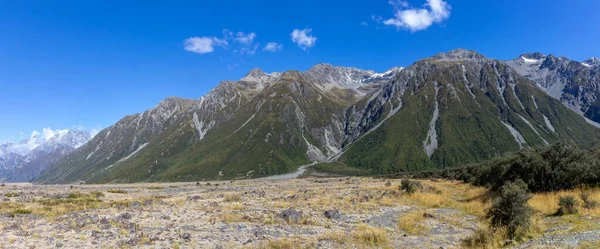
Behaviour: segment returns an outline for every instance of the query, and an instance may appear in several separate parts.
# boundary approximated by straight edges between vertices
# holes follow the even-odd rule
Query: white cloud
[[[427,0],[427,4],[425,4],[425,8],[417,9],[408,9],[408,4],[403,1],[397,1],[390,0],[389,3],[394,6],[395,12],[395,17],[388,19],[382,22],[386,25],[394,26],[399,29],[407,29],[414,32],[426,29],[435,23],[439,23],[449,18],[451,9],[451,6],[442,0]]]
[[[220,39],[216,37],[192,37],[184,40],[184,50],[200,54],[210,53],[214,51],[214,46],[224,47],[228,45],[228,42],[224,39]]]
[[[283,45],[275,42],[269,42],[263,49],[263,51],[274,52],[281,51],[283,49]]]
[[[256,38],[256,34],[253,32],[246,34],[243,32],[238,32],[236,37],[235,40],[236,41],[242,44],[252,44],[254,39]]]
[[[306,50],[314,46],[317,39],[316,37],[311,35],[312,29],[308,28],[302,30],[294,29],[293,31],[290,35],[293,42],[297,44],[298,46],[304,50]]]

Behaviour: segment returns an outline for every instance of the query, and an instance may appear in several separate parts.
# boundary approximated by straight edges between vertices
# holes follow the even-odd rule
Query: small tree
[[[583,203],[583,207],[587,209],[593,209],[597,207],[598,206],[598,202],[594,200],[591,199],[589,192],[585,191],[581,193],[580,192],[580,197]]]
[[[568,195],[570,196],[564,196],[559,198],[559,208],[557,211],[556,215],[574,214],[578,212],[577,204],[578,206],[578,204],[574,196]]]
[[[526,202],[532,197],[528,192],[527,185],[522,180],[518,179],[514,182],[506,182],[500,189],[500,195],[494,199],[492,205],[487,212],[486,218],[489,218],[492,226],[498,228],[506,228],[509,238],[521,237],[528,230],[531,223],[531,216],[533,212]]]
[[[408,194],[412,194],[416,192],[420,187],[421,189],[421,183],[417,181],[408,179],[402,179],[401,182],[400,189],[407,192]]]

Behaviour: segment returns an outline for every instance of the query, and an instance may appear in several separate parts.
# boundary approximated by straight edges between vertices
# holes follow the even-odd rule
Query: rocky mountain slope
[[[600,60],[593,57],[583,62],[574,61],[564,57],[557,57],[553,55],[544,55],[540,53],[528,53],[506,63],[523,76],[533,81],[551,96],[557,99],[575,111],[596,122],[600,122]]]
[[[586,147],[597,145],[600,140],[600,130],[590,125],[579,115],[567,108],[501,61],[489,59],[473,51],[455,50],[419,61],[398,73],[396,79],[387,86],[386,91],[357,106],[367,106],[367,113],[381,113],[389,118],[380,126],[349,146],[339,160],[349,166],[362,169],[371,174],[387,174],[402,171],[415,171],[430,168],[445,168],[484,160],[493,156],[525,147],[542,145],[559,141],[563,141]],[[388,103],[390,99],[399,99],[402,104],[399,110],[379,106],[378,103]]]
[[[383,73],[325,64],[319,64],[304,72],[295,71],[267,74],[256,68],[239,81],[223,81],[213,90],[198,100],[169,98],[144,113],[128,116],[101,132],[93,139],[70,156],[64,158],[42,173],[37,181],[41,183],[62,183],[82,180],[86,182],[184,181],[207,179],[249,178],[291,172],[300,165],[312,162],[338,162],[370,174],[377,174],[454,166],[483,160],[495,155],[525,147],[551,143],[558,140],[586,147],[596,145],[600,139],[600,130],[587,123],[583,118],[537,87],[534,82],[524,77],[507,62],[489,59],[475,52],[459,49],[419,61],[407,68],[393,68]]]
[[[0,180],[8,182],[25,182],[30,181],[38,177],[40,173],[50,165],[54,164],[61,158],[68,155],[91,139],[91,134],[85,131],[63,130],[58,131],[44,134],[44,135],[35,133],[28,139],[24,140],[19,143],[7,143],[0,145]]]

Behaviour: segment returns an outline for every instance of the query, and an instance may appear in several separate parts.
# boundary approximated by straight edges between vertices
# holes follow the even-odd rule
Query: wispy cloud
[[[311,35],[312,29],[308,28],[302,30],[294,29],[293,31],[290,35],[293,42],[297,44],[298,46],[304,50],[306,50],[314,46],[317,39],[316,37]]]
[[[242,44],[252,44],[255,38],[256,38],[256,34],[253,32],[247,34],[243,32],[238,32],[236,37],[235,40],[236,41]]]
[[[394,26],[399,29],[406,29],[412,32],[420,31],[426,29],[435,23],[440,23],[449,18],[451,10],[451,6],[442,0],[427,0],[427,2],[424,6],[424,8],[409,8],[409,4],[404,1],[394,0],[396,1],[390,0],[388,3],[394,7],[394,17],[383,21],[384,25]],[[379,19],[375,17],[371,17],[374,21],[378,21]]]
[[[276,42],[269,42],[263,49],[263,51],[274,52],[281,51],[283,49],[283,45]]]
[[[214,52],[215,47],[225,47],[229,44],[225,39],[221,39],[216,37],[192,37],[184,40],[184,50],[200,54],[204,54]]]
[[[238,49],[234,50],[234,53],[238,53],[242,55],[246,55],[251,56],[255,54],[260,44],[258,43],[255,44],[246,46],[244,46]]]

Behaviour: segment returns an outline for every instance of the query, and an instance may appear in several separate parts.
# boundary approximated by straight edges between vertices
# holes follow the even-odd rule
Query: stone
[[[91,237],[95,238],[96,239],[100,238],[102,236],[101,233],[95,230],[94,229],[91,233]]]
[[[132,202],[129,206],[131,207],[129,208],[132,208],[137,209],[141,207],[141,203],[137,201]]]
[[[331,219],[338,220],[342,218],[342,216],[338,209],[334,209],[332,210],[328,210],[324,212],[324,216],[329,219]]]
[[[298,223],[302,217],[302,213],[296,210],[289,208],[291,209],[287,209],[279,213],[279,216],[283,219],[287,221],[289,223]]]
[[[137,229],[137,225],[134,223],[128,223],[126,227],[126,228],[129,232],[133,234],[134,233],[136,233]]]
[[[132,218],[132,215],[130,213],[126,212],[126,213],[121,214],[119,217],[123,219],[126,219],[127,220]]]

